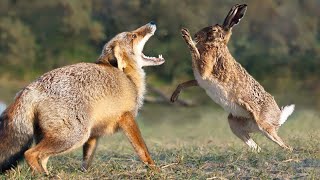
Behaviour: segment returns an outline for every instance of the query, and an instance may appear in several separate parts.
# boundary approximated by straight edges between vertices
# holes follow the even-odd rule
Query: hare
[[[268,93],[232,56],[229,51],[227,45],[231,35],[231,31],[234,25],[238,24],[243,17],[247,8],[247,4],[236,4],[231,8],[222,25],[218,24],[204,28],[195,34],[195,41],[193,41],[188,30],[184,27],[181,31],[182,35],[192,55],[192,64],[195,80],[191,80],[178,85],[171,98],[172,102],[176,101],[182,89],[193,86],[201,86],[211,98],[218,104],[223,107],[225,111],[229,112],[228,121],[232,132],[249,146],[254,151],[260,151],[261,149],[252,139],[249,134],[255,132],[261,132],[271,140],[283,148],[291,150],[290,146],[286,145],[283,141],[277,134],[279,128],[294,111],[294,105],[286,106],[280,109],[275,101],[273,96]]]

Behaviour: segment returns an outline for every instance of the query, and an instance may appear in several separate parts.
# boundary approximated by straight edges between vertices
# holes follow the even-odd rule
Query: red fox
[[[153,21],[131,32],[124,32],[117,35],[104,46],[102,53],[96,63],[80,63],[59,68],[46,73],[20,91],[12,104],[7,107],[0,117],[0,173],[17,165],[18,161],[24,157],[33,171],[48,174],[47,163],[49,157],[68,152],[83,145],[83,160],[82,167],[85,171],[90,165],[100,137],[106,134],[111,134],[121,129],[128,138],[137,153],[143,162],[155,169],[155,164],[150,155],[135,120],[138,110],[142,105],[145,92],[145,75],[142,66],[162,65],[165,61],[161,54],[158,58],[145,56],[142,52],[146,41],[156,32],[156,26]],[[31,147],[34,140],[35,146]]]

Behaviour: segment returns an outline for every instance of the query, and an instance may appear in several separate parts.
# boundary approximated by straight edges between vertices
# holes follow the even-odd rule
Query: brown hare
[[[277,134],[278,129],[292,113],[294,109],[294,104],[280,109],[274,99],[272,95],[265,91],[263,87],[233,58],[228,49],[227,45],[231,35],[231,30],[234,25],[238,24],[243,17],[247,8],[246,4],[238,4],[233,6],[224,21],[222,25],[218,24],[204,28],[195,34],[195,41],[193,41],[188,30],[184,28],[180,31],[192,55],[192,64],[195,80],[191,80],[178,85],[171,98],[172,102],[176,101],[182,89],[193,86],[201,86],[214,101],[225,109],[229,113],[228,120],[232,132],[248,145],[252,150],[260,152],[260,148],[252,139],[249,134],[253,132],[259,131],[283,148],[288,149],[292,148],[287,146]]]

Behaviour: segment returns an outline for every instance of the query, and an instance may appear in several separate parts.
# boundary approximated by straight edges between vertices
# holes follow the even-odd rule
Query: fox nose
[[[152,25],[156,25],[155,21],[152,21],[148,24]]]

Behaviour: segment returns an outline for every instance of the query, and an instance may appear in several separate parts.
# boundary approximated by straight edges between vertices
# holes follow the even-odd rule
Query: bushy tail
[[[0,116],[0,173],[5,171],[17,165],[19,161],[23,158],[24,152],[32,145],[34,132],[33,123],[34,114],[33,110],[32,105],[24,96],[25,92],[21,92],[16,98],[14,103],[9,106]]]
[[[293,103],[292,105],[286,106],[281,108],[281,113],[279,123],[280,126],[286,121],[289,116],[293,113],[295,106]]]

